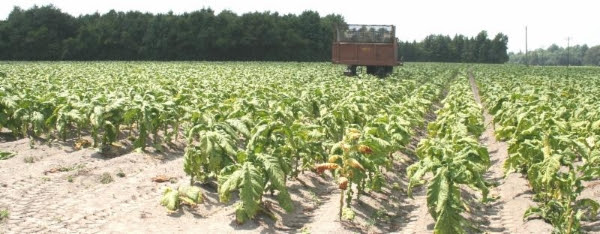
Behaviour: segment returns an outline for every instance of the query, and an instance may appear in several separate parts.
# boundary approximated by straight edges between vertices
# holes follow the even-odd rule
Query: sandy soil
[[[595,180],[597,181],[585,182],[583,183],[585,187],[580,196],[580,198],[587,198],[597,200],[595,201],[600,202],[600,180]],[[582,229],[587,232],[590,233],[600,233],[600,214],[599,214],[596,220],[586,220],[582,221]]]

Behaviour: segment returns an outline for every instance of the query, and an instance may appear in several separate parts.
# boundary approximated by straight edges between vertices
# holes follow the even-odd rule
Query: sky
[[[396,36],[403,41],[421,40],[431,34],[476,36],[481,30],[486,30],[491,39],[500,31],[509,37],[508,50],[512,52],[525,51],[525,27],[528,27],[528,50],[547,47],[554,43],[562,47],[567,46],[567,37],[572,45],[577,44],[600,45],[600,17],[599,12],[600,2],[591,0],[573,0],[567,1],[548,0],[544,1],[512,0],[495,1],[485,0],[415,0],[409,1],[397,0],[391,1],[373,0],[363,1],[347,0],[343,1],[325,0],[173,0],[53,0],[0,0],[0,19],[5,20],[15,5],[25,9],[35,6],[52,4],[63,11],[75,16],[97,12],[105,13],[113,9],[119,11],[128,11],[132,10],[155,13],[165,13],[172,11],[176,14],[207,8],[213,9],[217,14],[223,10],[229,10],[238,14],[259,11],[299,14],[306,10],[318,11],[321,16],[333,13],[342,15],[349,24],[392,24],[396,26]]]

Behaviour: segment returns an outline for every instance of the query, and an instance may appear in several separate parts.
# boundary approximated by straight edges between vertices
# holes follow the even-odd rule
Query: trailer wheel
[[[393,73],[393,68],[395,67],[391,66],[387,66],[386,69],[387,76],[388,75]]]
[[[357,67],[356,65],[349,65],[344,73],[344,75],[349,76],[356,76],[357,72],[356,73]]]
[[[393,72],[393,67],[391,66],[378,66],[376,70],[375,75],[376,75],[380,78],[382,78],[388,75]]]
[[[374,75],[376,75],[377,69],[379,67],[375,66],[367,66],[367,74]]]

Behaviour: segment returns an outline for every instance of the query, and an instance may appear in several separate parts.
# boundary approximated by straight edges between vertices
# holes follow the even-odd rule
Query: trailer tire
[[[377,68],[379,67],[375,66],[367,66],[367,74],[374,75],[376,75],[376,73],[378,69]]]
[[[376,70],[375,75],[376,75],[380,78],[381,78],[385,77],[393,72],[393,67],[391,66],[378,66]]]
[[[349,76],[356,76],[357,72],[357,66],[355,65],[349,65],[344,73],[344,75]]]

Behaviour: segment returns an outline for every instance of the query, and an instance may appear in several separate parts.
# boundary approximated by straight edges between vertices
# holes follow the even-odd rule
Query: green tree
[[[476,36],[475,41],[476,61],[480,63],[486,63],[490,62],[489,54],[490,44],[491,44],[488,39],[487,36],[487,31],[482,31]]]
[[[589,48],[586,52],[583,58],[583,64],[588,65],[593,65],[600,66],[600,45]]]
[[[491,42],[491,48],[488,57],[488,62],[497,63],[503,63],[507,62],[509,58],[506,52],[507,50],[508,37],[502,33],[498,33]]]
[[[595,53],[586,45],[576,45],[568,48],[560,47],[555,44],[553,44],[545,49],[540,48],[529,52],[528,57],[522,52],[509,54],[509,63],[514,63],[534,65],[566,66],[568,64],[578,66],[588,64],[593,64],[586,60],[586,55],[589,53]]]
[[[415,41],[411,42],[398,41],[398,50],[399,56],[405,61],[419,61],[442,62],[462,62],[499,63],[503,63],[509,60],[507,49],[508,37],[501,33],[497,34],[493,40],[488,39],[486,30],[478,34],[476,38],[471,38],[461,35],[456,35],[452,38],[445,35],[430,35],[420,42]]]
[[[64,40],[75,35],[77,29],[77,25],[75,19],[69,15],[62,12],[54,6],[50,5],[41,7],[35,6],[28,10],[22,10],[16,6],[10,14],[8,18],[3,24],[3,32],[6,36],[3,37],[4,46],[8,47],[7,52],[8,58],[21,59],[50,60],[59,59],[62,53]]]
[[[247,13],[239,16],[229,11],[223,11],[217,15],[210,8],[177,15],[170,12],[166,14],[151,14],[134,11],[126,12],[109,11],[105,14],[88,14],[74,18],[51,5],[23,10],[17,7],[13,9],[6,21],[0,21],[0,59],[15,60],[244,60],[325,61],[329,60],[334,25],[345,24],[343,17],[339,15],[328,15],[324,17],[313,11],[306,11],[299,15],[290,14],[282,16],[275,12],[259,12]]]

